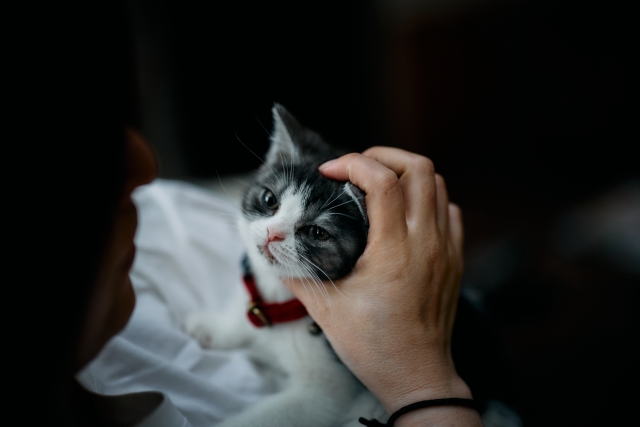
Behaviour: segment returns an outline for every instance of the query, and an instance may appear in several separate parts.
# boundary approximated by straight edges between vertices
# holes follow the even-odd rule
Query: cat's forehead
[[[268,172],[259,175],[257,184],[272,191],[281,196],[286,193],[303,195],[305,201],[312,202],[321,199],[338,190],[343,184],[337,181],[331,180],[322,176],[317,170],[317,165],[301,164],[284,167],[282,166],[269,168]]]

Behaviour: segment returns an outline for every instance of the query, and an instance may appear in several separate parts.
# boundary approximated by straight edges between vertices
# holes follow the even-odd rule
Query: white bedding
[[[223,310],[231,287],[242,286],[240,263],[243,250],[235,225],[239,209],[230,198],[188,184],[157,179],[153,184],[135,190],[134,199],[138,207],[139,225],[136,240],[137,252],[131,275],[137,298],[136,308],[127,327],[107,345],[103,351],[77,378],[89,389],[107,395],[152,390],[164,392],[194,427],[208,426],[244,409],[276,389],[249,360],[243,351],[204,350],[180,328],[185,314],[201,309]]]

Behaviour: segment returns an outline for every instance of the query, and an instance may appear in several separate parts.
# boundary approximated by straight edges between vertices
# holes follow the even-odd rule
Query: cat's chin
[[[262,273],[267,273],[273,277],[278,279],[295,278],[304,278],[305,276],[298,274],[294,274],[291,269],[281,262],[272,254],[270,254],[270,257],[260,251],[261,254],[260,259],[259,268]]]

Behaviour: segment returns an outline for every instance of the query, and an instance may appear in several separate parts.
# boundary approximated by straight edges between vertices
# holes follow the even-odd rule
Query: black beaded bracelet
[[[477,404],[473,399],[455,398],[444,398],[442,399],[437,399],[421,401],[402,407],[390,416],[386,424],[381,423],[375,419],[370,420],[360,417],[358,421],[363,425],[369,427],[392,427],[397,419],[401,416],[413,410],[436,406],[462,406],[478,410]]]

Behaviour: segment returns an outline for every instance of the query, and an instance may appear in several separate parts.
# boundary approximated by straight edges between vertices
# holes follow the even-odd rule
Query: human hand
[[[365,192],[370,226],[367,245],[352,273],[332,284],[325,282],[331,306],[306,292],[299,279],[288,279],[285,283],[321,327],[334,349],[348,367],[380,400],[390,413],[408,404],[421,400],[450,397],[471,398],[470,390],[457,374],[451,357],[450,344],[462,270],[463,229],[460,209],[449,202],[444,179],[435,173],[433,163],[425,157],[394,148],[374,147],[361,154],[349,154],[321,166],[319,171],[329,178],[352,182]]]

